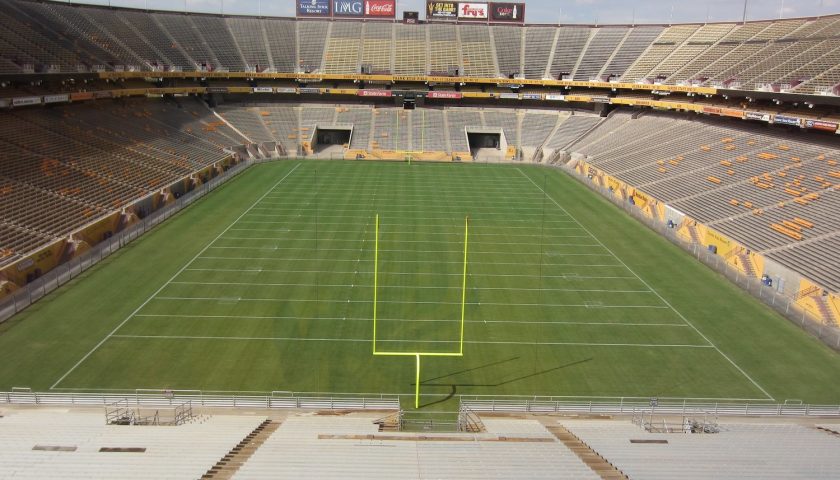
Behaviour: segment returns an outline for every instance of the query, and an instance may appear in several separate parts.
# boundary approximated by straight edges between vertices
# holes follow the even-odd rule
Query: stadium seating
[[[618,111],[587,136],[569,148],[585,156],[590,165],[678,210],[755,251],[762,253],[794,271],[819,277],[821,284],[835,291],[840,288],[840,273],[828,254],[840,235],[840,225],[836,217],[840,202],[834,181],[840,150],[832,139],[806,138],[739,122],[726,122],[661,113],[652,113],[633,119],[629,113]],[[795,219],[801,219],[806,226],[772,227],[789,225]],[[795,231],[795,235],[783,234],[789,230]]]
[[[675,433],[671,434],[651,433],[627,421],[598,421],[564,420],[561,424],[630,478],[662,479],[723,478],[800,478],[805,479],[834,478],[840,466],[836,456],[831,454],[836,448],[837,439],[812,427],[793,424],[721,424],[720,433],[702,434]]]
[[[5,412],[5,416],[0,416],[0,477],[28,479],[61,478],[97,479],[120,478],[165,478],[180,479],[199,478],[234,446],[256,428],[264,418],[253,416],[223,416],[203,417],[194,422],[176,426],[142,426],[106,425],[101,411],[89,413],[48,410]],[[107,452],[100,449],[121,449],[134,449],[134,452]]]
[[[583,81],[607,79],[634,82],[690,83],[756,89],[785,89],[803,93],[831,92],[840,82],[837,47],[840,43],[840,16],[741,23],[713,23],[702,25],[640,26],[495,26],[438,24],[420,25],[368,22],[297,21],[279,18],[228,17],[110,9],[23,0],[11,0],[0,18],[16,28],[5,29],[0,38],[0,72],[106,70],[121,68],[148,70],[188,70],[359,73],[363,64],[372,72],[405,75],[448,74],[457,69],[462,76],[501,78],[516,74],[528,79],[557,78],[561,75]]]

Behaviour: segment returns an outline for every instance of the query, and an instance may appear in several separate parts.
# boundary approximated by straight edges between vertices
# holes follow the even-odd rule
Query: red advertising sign
[[[836,132],[838,128],[838,123],[816,120],[805,120],[805,127],[810,129],[814,129],[823,131]]]
[[[448,99],[461,99],[463,94],[459,92],[447,91],[432,91],[427,94],[427,98]]]
[[[379,90],[370,89],[366,90],[358,90],[358,96],[369,97],[392,97],[392,92],[388,90]]]
[[[488,3],[458,3],[458,20],[488,20]]]
[[[490,6],[490,19],[494,22],[501,22],[524,23],[525,19],[525,3],[492,3]]]
[[[364,15],[367,17],[379,17],[396,18],[396,0],[365,0],[365,8]]]

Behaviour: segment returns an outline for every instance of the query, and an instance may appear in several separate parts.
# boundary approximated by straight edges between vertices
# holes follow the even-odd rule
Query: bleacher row
[[[301,142],[309,140],[316,127],[327,128],[336,125],[352,125],[353,131],[349,149],[354,150],[365,150],[441,152],[470,152],[465,129],[472,127],[498,129],[504,132],[508,144],[530,154],[522,158],[527,161],[533,160],[534,151],[541,147],[554,151],[560,149],[593,127],[601,120],[599,116],[589,113],[549,110],[527,110],[459,107],[442,109],[422,108],[411,110],[390,107],[378,108],[363,105],[293,104],[258,104],[254,105],[222,105],[215,110],[254,143],[275,142],[281,144],[286,152],[294,153]]]
[[[740,122],[665,113],[650,113],[639,115],[619,110],[568,150],[585,155],[587,163],[602,171],[775,261],[816,281],[833,291],[840,291],[840,269],[836,261],[840,236],[840,147],[832,137],[787,134],[779,130]]]
[[[808,19],[659,26],[496,26],[433,24],[409,25],[386,22],[337,22],[156,12],[83,6],[25,0],[9,0],[0,14],[0,21],[8,27],[0,30],[0,73],[130,69],[303,72],[354,74],[363,71],[401,75],[446,75],[456,70],[463,76],[496,78],[516,75],[531,79],[613,80],[711,85],[743,89],[785,88],[798,93],[831,93],[840,83],[840,15]]]
[[[20,110],[0,115],[0,147],[4,152],[0,160],[0,263],[7,263],[23,253],[62,237],[108,212],[118,212],[125,206],[178,180],[228,157],[223,148],[244,143],[243,139],[220,121],[201,103],[189,101],[183,103],[133,100],[121,102],[94,103],[41,110]]]

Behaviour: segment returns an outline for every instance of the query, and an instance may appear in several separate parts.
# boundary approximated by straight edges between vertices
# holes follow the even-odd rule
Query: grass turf
[[[372,356],[374,217],[380,214],[377,349],[407,352],[450,352],[458,349],[465,216],[470,218],[464,357],[424,357],[421,383],[424,404],[439,407],[457,395],[636,396],[724,399],[799,399],[812,403],[840,403],[840,357],[801,331],[559,171],[534,167],[471,165],[291,161],[259,165],[0,327],[0,389],[26,385],[36,390],[175,389],[412,394],[414,378],[414,358]]]

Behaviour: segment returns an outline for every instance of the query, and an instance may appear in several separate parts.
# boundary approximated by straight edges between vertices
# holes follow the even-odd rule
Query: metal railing
[[[339,410],[399,410],[400,402],[398,396],[361,397],[339,396],[300,396],[293,394],[286,396],[278,396],[267,393],[263,394],[244,395],[189,393],[191,394],[167,393],[152,394],[148,393],[76,393],[32,392],[24,390],[15,390],[8,392],[0,392],[0,404],[19,405],[94,407],[105,407],[116,404],[128,407],[179,407],[188,402],[192,408],[200,407],[213,408],[281,409]]]
[[[604,401],[580,401],[512,399],[473,398],[461,397],[461,406],[477,413],[527,413],[544,414],[549,413],[572,414],[637,415],[641,414],[674,415],[702,415],[750,417],[840,417],[840,405],[780,404],[758,403],[734,403],[726,402],[662,401],[656,402],[632,400]]]

